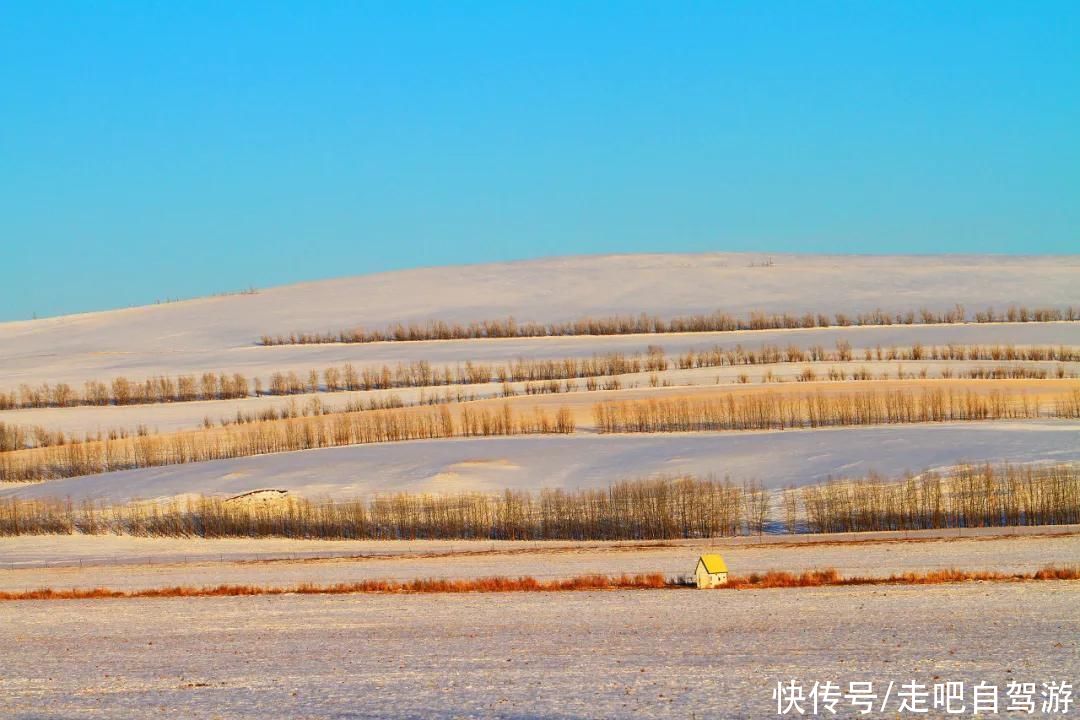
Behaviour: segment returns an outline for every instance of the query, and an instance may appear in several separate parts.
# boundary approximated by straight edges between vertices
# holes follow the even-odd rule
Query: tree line
[[[1080,389],[1059,393],[1047,404],[1025,393],[997,389],[986,392],[937,388],[838,393],[728,393],[721,397],[682,397],[603,401],[592,406],[597,429],[603,433],[625,432],[640,433],[733,430],[762,430],[791,428],[1032,418],[1041,417],[1080,417]]]
[[[1080,523],[1080,466],[1071,464],[1024,465],[965,464],[944,472],[929,472],[896,480],[889,480],[875,475],[853,480],[838,479],[797,489],[789,487],[783,491],[784,525],[792,533],[803,521],[808,532],[844,532],[1069,524]]]
[[[166,503],[138,503],[107,507],[90,502],[9,500],[0,504],[0,535],[47,533],[120,533],[140,536],[257,537],[270,536],[316,538],[378,539],[628,539],[720,536],[763,531],[770,493],[755,481],[736,485],[729,481],[686,476],[653,478],[621,482],[604,489],[520,491],[508,490],[500,494],[462,493],[447,495],[396,493],[363,500],[316,502],[291,495],[266,504],[204,496]]]
[[[773,493],[754,481],[738,483],[713,477],[663,476],[619,482],[602,489],[507,490],[496,494],[469,492],[443,495],[399,493],[352,500],[319,502],[289,495],[265,503],[205,496],[161,503],[134,503],[116,506],[56,500],[0,500],[0,535],[74,533],[174,537],[268,537],[352,539],[615,540],[702,538],[761,534],[765,532],[813,533],[1048,525],[1080,522],[1080,466],[1075,464],[999,465],[962,465],[949,470],[889,480],[878,476],[832,480]]]
[[[461,405],[453,413],[447,405],[430,408],[419,407],[325,414],[157,435],[142,435],[113,439],[86,441],[0,453],[0,481],[31,482],[124,470],[337,446],[424,439],[527,434],[574,433],[575,421],[569,408],[560,408],[553,413],[538,407],[528,411],[518,411],[505,404],[496,407]]]
[[[331,392],[520,382],[543,383],[584,378],[591,379],[646,372],[657,373],[674,366],[680,369],[807,362],[854,362],[854,353],[849,342],[841,340],[831,349],[818,344],[807,347],[764,344],[756,349],[737,347],[694,350],[669,358],[661,347],[652,345],[643,353],[612,353],[554,359],[517,359],[502,363],[471,362],[439,367],[425,360],[356,368],[352,363],[300,372],[294,370],[273,372],[265,385],[258,376],[251,381],[240,373],[213,372],[132,380],[121,376],[106,382],[87,380],[81,393],[67,383],[27,385],[0,394],[0,410],[32,408],[147,404],[232,399]],[[949,361],[1080,362],[1080,349],[1064,346],[960,345],[927,346],[916,344],[906,347],[868,348],[861,354],[866,361]],[[969,377],[1016,378],[1021,377],[1044,378],[1051,374],[1065,377],[1064,365],[1052,373],[1044,369],[978,369],[965,371]],[[570,387],[533,385],[526,394],[569,391]],[[599,382],[587,383],[586,390],[600,389]],[[851,379],[870,379],[866,373]],[[847,379],[838,373],[834,379]]]
[[[354,343],[540,337],[566,336],[686,333],[858,326],[1011,322],[1035,322],[1074,321],[1080,319],[1080,308],[1010,306],[1001,312],[990,308],[970,315],[960,304],[949,310],[934,311],[927,308],[893,313],[878,310],[858,313],[776,313],[752,312],[742,317],[722,312],[688,315],[667,319],[645,313],[634,315],[616,315],[600,318],[583,318],[572,321],[543,323],[518,321],[512,318],[466,323],[432,320],[422,323],[395,323],[383,329],[350,328],[331,332],[292,332],[288,334],[262,335],[257,343],[265,346],[299,344]]]

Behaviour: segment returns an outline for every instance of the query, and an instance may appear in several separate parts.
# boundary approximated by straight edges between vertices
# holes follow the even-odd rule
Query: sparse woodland
[[[842,393],[729,393],[722,397],[683,397],[604,401],[594,405],[593,413],[596,426],[603,433],[623,432],[642,433],[735,430],[762,430],[791,428],[1034,418],[1041,417],[1080,418],[1080,389],[1063,392],[1047,403],[1022,392],[993,389],[985,392],[929,387],[921,389],[873,390]]]
[[[600,434],[762,430],[886,424],[1080,417],[1080,387],[1066,383],[1012,386],[1008,382],[961,386],[948,380],[1045,380],[1075,377],[1080,347],[955,344],[855,348],[843,339],[831,347],[763,344],[755,349],[721,346],[669,355],[658,344],[636,353],[605,353],[586,357],[436,364],[423,360],[366,366],[349,363],[305,370],[283,369],[258,378],[227,372],[86,381],[80,389],[63,382],[27,385],[0,394],[0,410],[226,401],[254,397],[286,397],[285,405],[242,409],[216,422],[207,414],[200,429],[160,434],[142,424],[84,436],[0,421],[0,482],[34,482],[124,470],[338,446],[441,438],[574,433],[577,428],[572,410],[470,402],[484,397],[606,391],[639,386],[645,373],[652,388],[669,385],[668,371],[760,366],[760,383],[792,383],[785,389],[731,387],[721,393],[603,400],[591,405],[596,429]],[[790,532],[838,532],[1080,522],[1077,467],[1059,466],[977,466],[890,481],[876,476],[770,491],[758,483],[687,477],[664,477],[622,482],[602,490],[472,493],[443,496],[402,494],[328,504],[294,497],[263,505],[208,497],[170,504],[135,504],[106,508],[88,504],[10,500],[0,503],[0,535],[45,532],[118,532],[145,536],[373,538],[603,539],[664,539],[758,534],[783,528]],[[1013,308],[969,314],[959,306],[945,312],[787,315],[754,313],[743,319],[720,313],[666,319],[645,315],[540,324],[504,320],[461,325],[438,322],[367,331],[263,337],[262,345],[590,335],[648,334],[852,326],[1014,322],[1072,322],[1080,320],[1078,310]],[[397,390],[422,389],[408,404],[392,391],[347,397],[344,406],[327,408],[320,393]],[[943,382],[884,389],[868,381],[890,379],[887,361],[898,379],[929,379],[930,364]],[[800,387],[798,383],[865,381],[847,388]],[[725,381],[749,384],[747,371]]]
[[[0,394],[0,410],[84,406],[130,405],[240,399],[248,397],[312,394],[322,392],[358,391],[527,382],[526,394],[565,392],[569,387],[550,383],[567,380],[592,379],[642,373],[660,373],[674,367],[682,370],[712,367],[770,365],[785,363],[831,363],[924,361],[1067,362],[1080,362],[1080,349],[1064,346],[972,345],[917,345],[868,348],[856,354],[848,342],[840,341],[833,347],[764,344],[757,349],[720,347],[668,357],[660,346],[650,346],[645,353],[606,353],[583,358],[519,359],[504,363],[469,362],[439,367],[425,360],[358,368],[351,363],[300,372],[293,370],[272,372],[264,386],[262,377],[250,380],[240,373],[205,373],[201,375],[157,376],[137,381],[121,376],[107,382],[95,380],[85,382],[81,392],[67,383],[27,385]],[[1065,377],[1070,373],[1061,364],[1052,369],[1022,365],[967,368],[954,374],[959,377],[993,379]],[[874,380],[865,367],[852,370],[807,368],[800,380]],[[599,382],[585,383],[588,390],[598,389]]]
[[[408,408],[339,413],[273,420],[195,431],[68,443],[63,445],[0,453],[0,481],[16,482],[39,481],[137,468],[179,464],[317,448],[370,443],[439,438],[575,432],[575,421],[567,408],[561,408],[552,413],[540,407],[522,413],[505,404],[500,407],[472,407],[463,404],[455,414],[445,405],[435,408]]]
[[[0,424],[0,442],[7,451],[0,451],[0,481],[31,482],[135,468],[187,463],[324,447],[422,439],[523,434],[573,433],[577,427],[570,409],[562,406],[552,414],[538,406],[527,412],[515,411],[507,402],[500,405],[449,404],[331,411],[316,407],[304,415],[290,413],[284,419],[271,407],[267,419],[244,418],[219,428],[208,421],[204,429],[154,435],[141,426],[135,434],[121,433],[98,439],[53,438],[51,444],[25,448],[29,430],[18,425]],[[600,433],[636,433],[759,430],[885,424],[1044,418],[1080,418],[1080,388],[1037,394],[989,386],[978,390],[945,387],[835,392],[730,392],[718,397],[687,396],[598,402],[592,406],[595,426]]]
[[[159,537],[264,537],[374,539],[524,539],[605,540],[704,538],[779,531],[812,533],[1065,524],[1080,522],[1080,467],[1074,464],[961,466],[944,473],[929,473],[892,480],[873,475],[857,479],[840,479],[772,493],[756,483],[687,476],[650,478],[617,483],[606,489],[511,491],[495,494],[418,495],[401,493],[351,501],[319,502],[293,497],[262,503],[206,497],[162,504],[142,503],[106,507],[87,502],[0,500],[0,535],[59,533],[115,533]]]
[[[1031,465],[962,465],[946,473],[929,472],[894,482],[874,475],[857,480],[839,480],[784,491],[784,502],[799,503],[809,532],[855,532],[859,531],[1069,524],[1080,523],[1080,466],[1067,464]]]

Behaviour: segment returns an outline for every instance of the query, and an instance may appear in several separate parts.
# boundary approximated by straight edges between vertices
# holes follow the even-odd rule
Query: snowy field
[[[296,331],[329,331],[360,326],[375,328],[395,322],[425,321],[431,318],[465,322],[513,316],[520,321],[566,321],[581,317],[631,313],[684,314],[720,311],[742,314],[752,311],[850,313],[881,308],[893,312],[924,307],[944,311],[961,302],[972,311],[1005,304],[1062,305],[1077,301],[1074,283],[1080,262],[1075,256],[1052,257],[960,256],[814,256],[772,255],[772,267],[750,267],[764,258],[755,254],[716,253],[708,254],[648,254],[568,257],[482,265],[424,268],[275,287],[244,294],[6,324],[0,339],[18,339],[26,349],[50,352],[99,349],[126,345],[129,350],[228,347],[254,342],[261,334]],[[882,307],[886,299],[897,307]]]
[[[30,408],[0,411],[0,422],[40,427],[79,436],[123,428],[133,435],[140,424],[160,433],[201,428],[208,417],[213,423],[232,422],[238,413],[254,415],[269,409],[281,412],[293,405],[301,410],[316,398],[325,410],[344,410],[350,403],[368,406],[395,398],[407,405],[419,404],[432,397],[443,398],[448,391],[453,398],[460,392],[469,399],[503,398],[503,384],[494,383],[382,390],[323,392],[282,396],[247,397],[243,399],[195,401],[147,405],[78,406],[61,408]],[[747,386],[767,385],[772,391],[792,391],[793,387],[781,385],[797,381],[801,373],[809,367],[833,390],[855,391],[875,386],[825,380],[831,370],[842,371],[848,379],[857,371],[868,371],[874,380],[918,377],[924,372],[929,379],[942,379],[943,371],[960,378],[970,370],[1013,369],[1019,366],[1044,372],[1048,380],[1038,382],[1041,387],[1060,389],[1054,382],[1060,369],[1068,379],[1080,378],[1080,363],[1048,361],[857,361],[849,362],[799,362],[678,369],[671,367],[667,371],[631,373],[601,378],[601,385],[615,378],[623,389],[585,393],[585,379],[570,380],[577,390],[541,398],[525,397],[526,382],[507,383],[521,404],[589,405],[603,399],[623,399],[643,395],[633,390],[651,390],[651,384],[674,387],[745,390]],[[823,385],[800,382],[796,390],[820,389]],[[578,424],[591,425],[590,413],[584,412]],[[1077,341],[1080,346],[1080,322]]]
[[[741,575],[772,570],[796,572],[831,567],[846,575],[875,576],[953,568],[969,571],[1032,572],[1048,565],[1074,565],[1080,562],[1080,526],[875,533],[852,535],[747,537],[655,542],[305,541],[266,539],[145,539],[109,536],[64,536],[22,537],[6,540],[4,559],[0,564],[0,591],[101,587],[129,590],[179,585],[202,586],[222,584],[289,585],[301,583],[325,584],[373,579],[465,578],[530,575],[539,579],[567,578],[585,574],[660,573],[671,578],[691,574],[698,555],[721,551],[732,573]]]
[[[1080,607],[1077,582],[729,591],[682,590],[411,596],[291,596],[181,600],[58,601],[5,603],[1,626],[0,716],[15,718],[269,718],[607,718],[776,717],[772,691],[777,681],[824,682],[872,681],[883,697],[888,683],[987,682],[1005,687],[1007,682],[1075,681],[1080,675]]]
[[[266,384],[272,372],[302,372],[350,362],[359,368],[425,360],[437,367],[462,365],[466,362],[504,363],[521,358],[556,359],[617,353],[644,353],[651,344],[661,347],[669,355],[717,348],[732,349],[739,345],[755,350],[767,345],[809,347],[817,344],[832,351],[839,340],[850,343],[853,349],[907,347],[920,342],[925,345],[961,344],[1035,346],[1080,345],[1080,322],[1054,322],[1050,323],[1006,323],[825,328],[707,333],[643,334],[620,336],[588,336],[306,345],[261,347],[253,344],[210,350],[128,350],[123,348],[65,352],[29,351],[20,339],[0,340],[0,388],[15,389],[20,384],[68,382],[79,386],[88,379],[107,381],[118,376],[139,379],[157,376],[227,371],[244,373],[251,380],[260,376]],[[10,324],[0,324],[0,336]]]
[[[831,476],[862,476],[873,471],[889,476],[951,466],[960,461],[981,462],[1080,461],[1080,422],[1045,421],[955,423],[755,432],[494,437],[416,441],[331,448],[117,472],[31,484],[8,484],[0,490],[0,496],[84,498],[122,502],[133,499],[153,499],[191,493],[235,495],[258,489],[282,489],[311,498],[350,498],[401,491],[417,492],[500,491],[505,488],[523,489],[604,487],[616,481],[658,474],[694,473],[741,481],[755,478],[771,488],[822,481]]]
[[[132,377],[228,369],[251,375],[344,362],[392,362],[421,359],[437,362],[514,358],[520,355],[550,357],[641,348],[654,341],[676,351],[682,343],[708,347],[720,338],[650,336],[455,343],[389,343],[376,346],[256,347],[260,335],[306,331],[333,331],[361,326],[375,330],[397,322],[424,322],[430,319],[467,322],[515,317],[518,321],[561,321],[641,312],[670,316],[721,311],[741,316],[753,311],[803,313],[856,313],[880,308],[891,313],[927,308],[940,312],[961,303],[971,312],[1017,304],[1061,307],[1080,304],[1076,283],[1080,262],[1075,256],[1030,258],[981,256],[887,257],[774,256],[773,267],[749,267],[763,259],[755,255],[711,254],[703,255],[635,255],[561,258],[501,264],[412,270],[269,288],[253,294],[223,296],[119,310],[0,324],[0,388],[16,387],[19,383],[74,382],[123,374]],[[803,342],[830,345],[841,335],[855,344],[930,342],[1076,343],[1076,332],[1056,323],[1048,329],[1010,332],[1011,341],[995,328],[887,328],[855,336],[857,328],[725,335],[724,342]]]
[[[883,391],[946,382],[951,388],[1019,392],[1042,399],[1076,388],[1079,363],[1061,364],[1065,380],[962,380],[963,371],[1002,362],[863,362],[862,349],[955,344],[1080,347],[1080,322],[822,328],[745,332],[261,347],[260,335],[384,328],[396,322],[515,320],[557,322],[646,312],[666,318],[719,311],[745,318],[750,312],[825,313],[935,311],[1080,306],[1079,257],[819,257],[713,254],[585,257],[385,273],[137,308],[0,324],[0,392],[35,385],[212,372],[242,373],[267,385],[270,373],[428,361],[434,367],[641,352],[659,345],[670,359],[691,350],[851,344],[855,362],[815,364],[823,378],[832,364],[850,374],[865,365],[874,381],[762,384],[767,372],[788,381],[810,363],[680,370],[620,377],[622,390],[565,393],[513,398],[516,408],[569,406],[579,424],[575,435],[453,439],[352,446],[120,472],[0,488],[0,497],[117,501],[281,489],[313,499],[352,499],[387,493],[601,488],[623,479],[687,473],[783,487],[875,472],[892,477],[969,462],[1080,462],[1080,421],[1064,420],[902,425],[763,432],[598,435],[590,411],[597,400],[726,393]],[[713,592],[684,590],[448,595],[381,595],[0,602],[0,718],[451,718],[774,717],[776,680],[910,682],[1080,681],[1080,582],[1034,582]],[[829,536],[774,536],[652,542],[341,541],[53,536],[0,537],[0,590],[105,587],[129,590],[173,585],[334,583],[366,579],[464,578],[531,575],[544,580],[590,573],[690,573],[699,554],[719,549],[734,574],[833,567],[846,575],[880,575],[947,568],[1026,572],[1080,562],[1080,527],[1063,526]],[[224,401],[3,411],[0,420],[78,433],[142,426],[164,433],[290,402],[284,397]],[[317,393],[328,409],[389,393]],[[489,384],[464,388],[484,399],[503,389]],[[1055,378],[1059,363],[1024,363]],[[421,400],[416,389],[394,391],[405,403]]]

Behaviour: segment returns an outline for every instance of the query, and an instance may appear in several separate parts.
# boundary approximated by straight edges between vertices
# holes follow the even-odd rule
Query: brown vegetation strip
[[[0,600],[36,600],[195,597],[218,597],[299,594],[321,595],[370,593],[407,594],[482,593],[499,592],[548,592],[691,588],[687,580],[669,580],[659,573],[618,576],[586,575],[565,579],[541,581],[529,576],[467,579],[417,579],[409,581],[368,580],[327,585],[303,584],[292,586],[223,585],[199,587],[179,586],[124,591],[105,588],[59,589],[44,588],[21,592],[0,592]],[[798,574],[782,571],[731,577],[727,584],[714,588],[733,590],[869,585],[926,585],[974,581],[1013,582],[1080,579],[1080,567],[1047,566],[1032,573],[1009,573],[947,569],[919,573],[913,572],[877,577],[843,577],[833,568],[808,571]]]
[[[951,568],[922,572],[895,573],[888,576],[855,576],[845,577],[833,568],[807,571],[800,574],[778,571],[730,577],[728,583],[718,589],[753,589],[896,584],[903,585],[927,585],[975,581],[1010,582],[1057,580],[1080,580],[1080,566],[1058,566],[1048,565],[1032,573],[1004,573],[996,571],[971,571]]]
[[[938,313],[927,308],[914,311],[890,313],[879,310],[854,314],[792,313],[752,312],[742,318],[719,311],[664,319],[655,315],[615,315],[598,318],[587,317],[572,321],[556,323],[518,322],[513,317],[464,324],[433,320],[426,323],[394,324],[380,331],[355,327],[332,332],[292,332],[287,335],[262,335],[258,343],[265,346],[275,345],[479,339],[564,336],[687,333],[827,327],[948,324],[1000,322],[1033,322],[1074,321],[1080,318],[1080,308],[1033,308],[1013,305],[996,313],[992,308],[970,314],[959,304],[950,310]]]
[[[661,573],[613,576],[597,575],[585,575],[565,579],[541,580],[528,576],[516,577],[492,577],[469,579],[446,579],[430,578],[402,581],[373,579],[354,582],[319,585],[307,583],[291,586],[223,585],[202,587],[180,586],[127,591],[102,588],[56,590],[49,588],[19,592],[0,592],[0,600],[131,598],[154,597],[206,597],[296,594],[342,594],[375,593],[410,594],[504,592],[549,592],[583,590],[642,589],[670,587],[670,583]]]

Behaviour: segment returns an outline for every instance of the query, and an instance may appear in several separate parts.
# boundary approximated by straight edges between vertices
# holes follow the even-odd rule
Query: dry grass
[[[539,580],[531,576],[511,577],[500,576],[470,579],[449,579],[429,578],[406,581],[370,580],[326,585],[304,584],[293,586],[223,585],[211,586],[177,586],[124,591],[106,588],[66,589],[43,588],[19,592],[0,591],[0,601],[227,597],[296,594],[307,595],[329,595],[370,593],[391,594],[435,594],[513,592],[553,592],[671,589],[690,587],[689,579],[670,580],[660,573],[617,576],[585,575],[565,579]],[[877,577],[858,576],[844,577],[833,568],[807,571],[799,574],[781,571],[730,577],[727,584],[713,588],[721,590],[778,589],[871,585],[933,585],[966,582],[1012,582],[1080,580],[1080,567],[1047,566],[1032,573],[1010,573],[945,569],[919,573],[913,572]]]
[[[222,585],[202,587],[181,586],[125,591],[105,588],[67,589],[59,590],[48,588],[19,592],[0,592],[0,600],[102,599],[111,598],[223,597],[236,596],[299,594],[347,594],[368,593],[423,594],[514,592],[551,592],[641,589],[652,589],[670,587],[668,581],[661,573],[612,576],[598,575],[585,575],[565,579],[539,580],[531,576],[511,577],[500,576],[470,579],[423,578],[406,581],[382,580],[376,579],[326,585],[319,585],[307,583],[293,586]]]
[[[1080,566],[1054,566],[1050,565],[1032,573],[1006,573],[995,571],[974,571],[951,568],[921,572],[909,572],[876,577],[870,576],[857,576],[843,577],[837,570],[830,568],[808,571],[798,574],[782,571],[770,571],[766,573],[729,577],[728,583],[718,589],[736,589],[802,588],[828,586],[883,585],[932,585],[973,581],[992,582],[1011,582],[1080,579]]]

